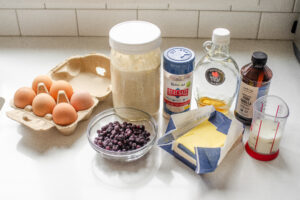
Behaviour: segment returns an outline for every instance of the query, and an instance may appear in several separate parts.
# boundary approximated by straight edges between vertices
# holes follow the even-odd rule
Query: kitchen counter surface
[[[290,109],[290,115],[286,124],[285,133],[280,146],[280,154],[276,160],[269,162],[263,162],[257,161],[248,156],[241,144],[232,150],[214,173],[198,176],[188,167],[161,149],[154,147],[147,156],[135,162],[122,164],[106,160],[98,156],[88,143],[85,131],[89,120],[80,123],[73,135],[69,136],[63,136],[55,129],[41,133],[33,131],[6,117],[5,111],[11,110],[9,103],[17,89],[22,86],[30,86],[35,75],[44,74],[63,60],[71,56],[96,52],[109,55],[108,38],[93,38],[83,37],[79,38],[47,37],[2,37],[0,41],[0,95],[7,100],[0,113],[0,199],[6,200],[11,199],[49,200],[58,199],[102,199],[120,199],[124,200],[143,199],[204,199],[299,199],[300,180],[300,130],[299,126],[300,112],[300,67],[293,53],[291,41],[274,41],[232,40],[231,45],[231,53],[240,67],[249,62],[253,51],[258,50],[265,51],[269,57],[268,64],[274,73],[269,94],[279,95],[286,101]],[[203,39],[163,39],[162,50],[174,46],[185,46],[195,51],[198,59],[201,52]],[[94,111],[92,116],[101,111],[112,106],[111,96],[104,102],[100,103]],[[165,131],[167,121],[160,116],[157,118],[159,127],[159,136]]]

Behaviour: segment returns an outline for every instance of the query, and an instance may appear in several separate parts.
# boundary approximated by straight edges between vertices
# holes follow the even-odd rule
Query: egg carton
[[[77,120],[72,124],[65,126],[55,124],[50,114],[43,117],[39,117],[34,114],[31,106],[27,106],[23,109],[17,108],[11,100],[10,106],[14,109],[6,113],[8,117],[36,131],[45,131],[50,129],[56,127],[58,131],[64,135],[69,135],[74,132],[79,122],[83,120],[87,120],[91,115],[93,110],[100,101],[104,101],[111,92],[110,67],[110,60],[107,56],[100,54],[91,54],[84,56],[79,56],[71,57],[51,70],[48,74],[54,81],[59,80],[64,80],[70,83],[75,91],[86,91],[90,93],[94,102],[94,104],[89,109],[77,112],[78,116]],[[58,102],[70,102],[64,91],[59,91],[58,98]],[[44,92],[48,93],[47,89],[43,83],[38,83],[38,93]]]

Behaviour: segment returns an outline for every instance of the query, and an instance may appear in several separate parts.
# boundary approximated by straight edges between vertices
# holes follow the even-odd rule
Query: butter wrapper
[[[198,174],[203,174],[215,171],[230,150],[236,143],[241,141],[242,135],[244,128],[242,124],[235,119],[231,119],[219,112],[215,110],[213,106],[206,106],[197,109],[182,113],[171,115],[165,135],[158,140],[158,146],[177,158],[191,168]],[[190,130],[194,130],[195,127],[201,127],[201,129],[195,129],[199,134],[205,135],[200,142],[202,145],[194,146],[187,142],[189,140],[182,140]],[[198,136],[193,136],[191,143],[198,143],[194,141]],[[209,138],[213,143],[206,142],[204,138]],[[222,140],[222,144],[217,142]]]

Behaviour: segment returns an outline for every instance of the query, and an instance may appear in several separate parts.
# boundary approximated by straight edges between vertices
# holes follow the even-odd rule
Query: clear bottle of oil
[[[213,105],[217,111],[227,114],[234,99],[237,93],[238,88],[239,84],[239,70],[235,60],[230,57],[229,53],[230,33],[227,29],[222,28],[218,28],[213,31],[212,41],[206,41],[203,45],[206,55],[200,59],[196,66],[194,73],[194,90],[193,95],[196,100],[198,107],[209,105]]]

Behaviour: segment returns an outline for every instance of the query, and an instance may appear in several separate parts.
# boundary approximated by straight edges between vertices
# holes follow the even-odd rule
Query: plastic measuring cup
[[[284,100],[277,96],[271,95],[267,95],[259,98],[254,102],[253,109],[253,117],[248,141],[245,146],[247,153],[252,157],[258,160],[267,161],[273,160],[278,156],[279,152],[279,144],[283,134],[286,121],[289,115],[289,109],[287,105]]]

